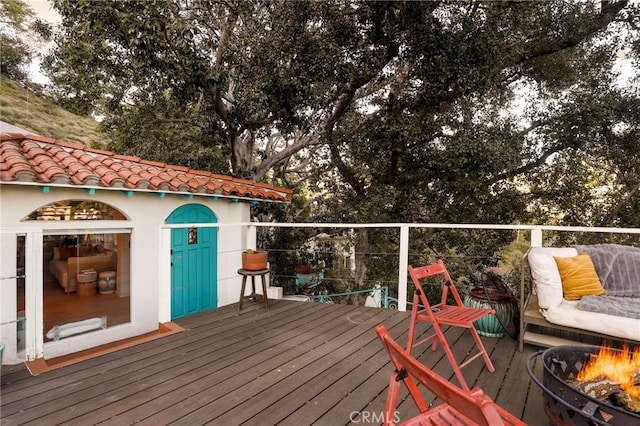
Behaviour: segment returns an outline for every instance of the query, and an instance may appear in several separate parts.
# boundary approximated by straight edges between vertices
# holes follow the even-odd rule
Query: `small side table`
[[[250,297],[256,297],[255,288],[255,277],[260,275],[262,282],[263,299],[264,299],[266,308],[268,309],[268,301],[266,284],[265,277],[270,271],[269,269],[257,270],[253,270],[239,269],[237,273],[243,276],[241,289],[239,306],[238,310],[241,310],[244,298],[247,277],[251,276],[252,288],[252,292]]]

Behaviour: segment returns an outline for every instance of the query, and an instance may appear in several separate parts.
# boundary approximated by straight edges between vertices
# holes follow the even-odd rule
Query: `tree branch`
[[[252,178],[256,181],[263,179],[267,172],[285,159],[310,146],[322,144],[319,137],[314,134],[309,134],[296,140],[294,144],[289,145],[280,151],[268,157],[262,161],[260,163],[252,172]]]
[[[545,163],[545,162],[551,155],[561,151],[569,147],[569,144],[561,144],[550,148],[542,154],[539,158],[524,165],[509,171],[506,171],[498,174],[487,180],[485,183],[488,187],[502,180],[512,178],[516,176],[527,172],[536,168]]]
[[[615,19],[619,12],[627,6],[629,0],[621,0],[615,1],[601,0],[601,11],[598,19],[595,19],[592,24],[572,32],[569,37],[554,43],[547,43],[539,44],[538,48],[517,57],[514,62],[515,65],[521,65],[531,60],[556,53],[563,50],[577,46],[589,36],[604,28]]]
[[[607,222],[605,226],[610,227],[608,226],[613,226],[614,222],[623,206],[637,193],[640,191],[640,183],[638,183],[627,192],[625,196],[621,197],[619,202],[611,209]]]

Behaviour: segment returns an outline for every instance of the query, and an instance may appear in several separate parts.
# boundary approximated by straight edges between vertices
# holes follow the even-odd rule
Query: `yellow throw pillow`
[[[579,300],[582,296],[593,295],[600,295],[605,294],[605,290],[601,284],[590,256],[586,252],[574,257],[554,257],[561,277],[564,298],[567,300]]]

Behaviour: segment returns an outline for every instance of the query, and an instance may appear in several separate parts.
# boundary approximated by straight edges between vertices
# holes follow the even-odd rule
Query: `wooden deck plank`
[[[359,352],[359,355],[366,354],[365,359],[360,359],[358,367],[348,374],[341,377],[328,387],[320,394],[311,399],[303,406],[287,415],[279,424],[283,426],[310,425],[317,421],[324,415],[328,407],[334,407],[344,399],[346,394],[351,394],[355,388],[365,385],[373,394],[370,401],[375,399],[388,382],[388,376],[380,375],[379,371],[388,367],[389,375],[392,370],[390,366],[389,359],[372,328],[368,336],[370,340],[366,347],[364,352]],[[388,328],[390,332],[402,341],[406,340],[407,329],[406,324],[406,318],[397,315],[381,323]],[[350,420],[351,412],[360,413],[354,406],[348,414],[341,411],[339,424],[344,424]],[[373,377],[376,377],[381,384],[370,386],[365,384]]]
[[[110,371],[114,364],[119,366],[122,365],[121,361],[122,353],[113,353],[101,356],[99,360],[94,359],[87,362],[66,367],[64,370],[56,370],[49,372],[34,379],[27,372],[26,376],[22,375],[21,378],[29,378],[28,382],[21,384],[12,377],[8,377],[6,381],[12,381],[12,388],[13,392],[32,386],[33,381],[38,381],[41,392],[47,392],[67,383],[60,381],[56,382],[46,387],[48,383],[65,376],[72,384],[77,378],[73,377],[69,377],[72,372],[80,373],[82,378],[87,374],[85,370],[98,370],[102,372]],[[186,339],[193,341],[197,341],[200,336],[189,332],[188,334],[177,336],[175,339],[169,340],[164,339],[156,345],[144,346],[141,345],[135,346],[127,350],[128,360],[132,361],[140,357],[144,358],[164,352],[168,349],[178,347],[182,347]],[[226,321],[229,315],[225,315],[221,311],[221,316],[224,320],[223,325],[215,328],[215,332],[221,332],[232,328],[239,327],[244,323],[251,323],[251,318],[247,317],[240,321]],[[20,399],[31,395],[17,394],[15,399]],[[5,381],[5,377],[3,374],[3,385]],[[211,331],[203,331],[207,334]],[[29,389],[30,393],[34,389]],[[229,311],[233,314],[233,310]],[[294,307],[290,305],[289,308]]]
[[[331,425],[348,424],[352,422],[366,424],[371,424],[371,415],[382,415],[384,406],[384,402],[379,406],[372,404],[382,392],[385,396],[390,375],[393,370],[387,355],[374,333],[375,343],[380,345],[381,350],[377,352],[374,360],[356,376],[357,380],[351,383],[351,376],[345,377],[342,382],[348,386],[348,392],[338,393],[339,399],[333,406],[325,407],[325,413],[318,412],[322,415],[307,424],[322,425]],[[395,332],[402,331],[402,325],[393,329]]]
[[[128,385],[132,383],[143,384],[146,378],[167,371],[184,361],[192,360],[191,368],[196,364],[198,360],[211,352],[211,348],[202,345],[202,338],[198,334],[189,338],[179,338],[180,342],[186,341],[190,344],[180,346],[181,352],[187,353],[180,359],[165,347],[150,358],[149,352],[141,349],[142,345],[135,349],[137,358],[127,353],[127,362],[116,360],[94,367],[93,372],[89,373],[84,369],[63,378],[62,382],[54,380],[49,383],[42,383],[38,389],[40,393],[29,398],[29,406],[35,408],[30,415],[35,416],[47,414],[52,418],[57,418],[47,409],[55,410],[55,407],[65,403],[76,407],[84,401],[89,401],[103,393],[108,389],[120,388],[131,389]],[[235,349],[229,346],[229,342],[234,343],[235,339],[224,340],[224,337],[230,338],[229,333],[233,333],[234,336],[241,335],[246,332],[246,327],[252,328],[252,323],[246,323],[245,328],[237,327],[226,333],[222,333],[222,340],[225,344],[226,352],[233,353]],[[8,413],[11,413],[12,404],[8,403],[6,407]],[[69,382],[73,386],[71,390],[66,386]],[[67,417],[63,414],[58,412],[58,416]],[[109,364],[119,363],[119,366]],[[57,400],[58,396],[64,400]],[[323,314],[318,312],[318,317]],[[126,377],[123,382],[122,376]],[[168,347],[173,348],[174,344]]]
[[[383,311],[384,315],[371,315],[369,319],[349,331],[352,337],[347,334],[339,336],[335,339],[327,342],[320,348],[312,353],[310,352],[284,366],[288,372],[287,376],[274,385],[266,387],[260,393],[258,388],[253,398],[238,405],[228,412],[216,419],[223,424],[228,424],[236,421],[243,422],[253,419],[252,424],[261,424],[264,411],[280,401],[291,409],[295,407],[296,399],[290,398],[290,394],[297,394],[306,399],[313,390],[313,385],[308,384],[312,379],[322,376],[330,370],[337,376],[344,376],[356,369],[362,359],[365,355],[360,350],[372,342],[375,336],[371,336],[371,328],[391,316]],[[357,359],[348,357],[358,351]],[[357,365],[350,364],[346,361],[356,361]],[[351,382],[356,379],[350,374]],[[269,380],[268,376],[264,376],[264,380]]]
[[[537,386],[532,382],[530,385],[529,392],[527,396],[527,402],[523,409],[522,420],[531,425],[540,418],[540,414],[544,410],[543,399],[543,390]],[[542,373],[543,369],[541,357],[538,357],[532,361],[532,370],[538,379],[542,380]],[[534,351],[531,353],[527,354],[527,359],[533,355]],[[526,366],[524,370],[526,373]]]
[[[521,417],[523,412],[523,408],[525,404],[527,395],[529,391],[530,382],[526,372],[525,363],[528,356],[523,352],[515,351],[509,365],[510,369],[517,369],[511,374],[506,374],[497,393],[494,397],[494,401],[516,416]]]
[[[184,332],[31,377],[22,366],[3,366],[2,372],[1,426],[17,424],[126,425],[139,422],[143,424],[194,424],[303,425],[365,424],[362,414],[382,414],[391,365],[373,329],[379,323],[385,324],[395,338],[404,346],[408,324],[407,313],[354,306],[273,301],[267,311],[262,304],[248,303],[240,313],[235,305],[177,320]],[[462,370],[470,386],[478,386],[507,409],[534,426],[546,424],[541,392],[526,374],[525,361],[537,348],[527,345],[524,352],[517,352],[517,343],[508,337],[496,339],[482,337],[496,369],[495,373],[489,373],[480,358]],[[420,360],[456,383],[452,370],[441,348],[432,353],[428,344],[413,352]],[[458,359],[464,359],[474,345],[468,332],[452,329],[445,332]],[[409,400],[399,405],[403,420],[416,411]],[[428,331],[429,325],[421,325],[420,332]],[[352,413],[360,413],[360,417],[351,419]]]
[[[269,362],[263,363],[266,367],[260,366],[265,373],[248,382],[237,381],[241,386],[229,392],[224,390],[219,400],[200,407],[195,411],[180,419],[176,424],[182,424],[186,425],[201,424],[213,414],[218,418],[225,418],[226,410],[237,409],[237,415],[244,414],[244,410],[238,408],[238,401],[244,402],[239,396],[248,392],[252,393],[251,403],[256,402],[256,396],[270,387],[274,381],[289,380],[290,375],[295,373],[301,368],[307,365],[314,364],[323,356],[336,350],[343,345],[348,344],[362,334],[369,331],[372,325],[368,323],[354,325],[341,318],[342,313],[332,309],[331,315],[335,315],[341,322],[325,331],[317,338],[306,342],[302,345],[298,345],[294,351],[288,351],[285,356],[268,360],[273,361],[269,367]],[[338,305],[337,308],[344,308]]]
[[[225,405],[226,399],[218,400],[235,391],[234,395],[238,393],[237,389],[241,387],[248,381],[247,377],[254,379],[263,375],[293,358],[299,356],[312,349],[326,338],[321,332],[324,328],[339,333],[345,329],[339,318],[331,317],[325,309],[322,314],[323,322],[307,322],[303,326],[287,325],[288,328],[292,328],[290,337],[283,341],[271,340],[272,349],[263,350],[242,361],[246,351],[252,351],[251,347],[237,352],[234,365],[224,368],[192,381],[182,388],[163,396],[164,403],[158,406],[158,400],[152,401],[155,411],[150,412],[154,414],[149,416],[150,411],[148,406],[137,411],[150,417],[145,418],[142,423],[152,424],[161,421],[176,421],[210,403],[217,400],[216,406],[217,411],[225,412],[232,407]],[[353,308],[344,306],[344,310]],[[311,332],[316,336],[310,338]],[[268,357],[263,353],[268,353]],[[211,366],[210,370],[216,366]],[[253,393],[252,389],[249,394]]]
[[[491,395],[493,399],[499,392],[503,382],[507,376],[511,367],[513,355],[513,351],[504,351],[503,347],[511,345],[514,341],[510,337],[492,338],[482,337],[483,341],[489,353],[496,372],[490,373],[485,369],[479,373],[474,383],[474,387],[480,387],[486,394]],[[483,363],[479,363],[480,367],[484,367]]]
[[[330,320],[322,311],[314,312],[314,315],[306,315],[303,310],[300,317],[296,322],[284,316],[276,323],[263,322],[265,332],[255,336],[251,335],[252,329],[242,330],[238,335],[241,339],[223,347],[215,348],[214,342],[207,340],[200,341],[199,345],[210,348],[205,352],[191,351],[185,357],[176,358],[171,365],[162,364],[162,373],[150,372],[151,381],[135,382],[137,386],[129,386],[123,390],[123,395],[111,394],[112,399],[118,396],[126,400],[126,404],[121,404],[117,407],[124,412],[128,410],[123,416],[113,421],[120,422],[134,421],[131,416],[135,417],[137,412],[143,419],[150,414],[146,407],[141,409],[137,408],[144,403],[151,401],[163,408],[167,407],[166,402],[167,397],[173,398],[177,392],[183,398],[189,394],[183,395],[181,389],[190,387],[204,376],[218,373],[217,380],[223,380],[236,373],[244,365],[256,365],[261,362],[264,352],[273,350],[286,351],[286,341],[300,337],[301,333],[293,328],[316,323],[320,326]],[[104,407],[100,412],[92,411],[86,418],[109,416],[103,419],[114,418],[113,408]],[[80,425],[85,418],[80,417],[77,419]],[[75,424],[72,420],[69,424]]]
[[[102,362],[89,368],[81,368],[74,372],[69,368],[66,373],[46,375],[36,376],[40,379],[37,396],[33,394],[33,389],[24,389],[3,396],[3,406],[6,413],[11,413],[13,401],[21,401],[28,396],[30,406],[43,409],[46,404],[56,404],[52,401],[60,395],[64,397],[70,396],[66,385],[73,385],[74,393],[83,392],[82,397],[90,397],[87,393],[89,387],[98,385],[102,388],[106,380],[113,380],[122,375],[129,375],[131,379],[138,380],[142,379],[135,373],[142,368],[148,369],[153,365],[159,365],[159,369],[166,368],[162,363],[176,357],[168,350],[178,347],[183,351],[193,350],[203,352],[208,350],[202,347],[200,334],[195,334],[190,336],[182,335],[176,338],[173,345],[167,345],[157,346],[155,351],[143,350],[143,344],[127,352],[127,362],[123,363],[120,358],[108,359],[113,357],[99,357]],[[221,339],[225,339],[226,344],[233,343],[236,339],[231,338],[230,333],[241,334],[246,330],[235,326],[230,332],[221,334]],[[245,327],[251,327],[250,321]],[[83,383],[79,387],[78,383]]]
[[[243,356],[259,355],[261,351],[270,349],[275,342],[286,340],[295,334],[281,328],[292,321],[286,317],[281,317],[277,322],[264,322],[265,326],[270,327],[267,333],[251,336],[251,330],[239,330],[240,339],[233,339],[230,346],[228,340],[217,334],[214,340],[225,343],[216,345],[206,339],[199,339],[195,345],[208,348],[206,352],[194,351],[189,347],[182,348],[182,353],[188,353],[174,359],[171,364],[162,364],[162,372],[154,375],[137,388],[128,387],[126,391],[132,391],[131,395],[123,395],[124,402],[117,407],[120,413],[124,413],[163,396],[178,387],[184,386],[202,375],[199,371],[203,371],[212,363],[216,363],[219,369],[227,367],[238,362],[238,352],[248,347],[252,347],[253,353],[244,352]],[[91,413],[92,418],[108,419],[119,413],[114,413],[113,407],[105,406]],[[319,312],[315,315],[320,318],[323,314]],[[133,411],[125,415],[134,416]],[[314,317],[310,315],[305,319],[309,320]]]

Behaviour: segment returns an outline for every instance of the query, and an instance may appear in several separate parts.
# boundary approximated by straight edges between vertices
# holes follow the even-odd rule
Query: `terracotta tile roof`
[[[214,174],[206,171],[192,170],[185,167],[144,160],[137,157],[119,155],[108,151],[93,149],[36,135],[26,135],[18,133],[0,133],[0,180],[3,184],[23,182],[39,184],[46,186],[66,186],[121,189],[126,190],[142,190],[156,192],[175,192],[236,197],[256,200],[291,201],[291,190],[281,188],[266,184]]]

